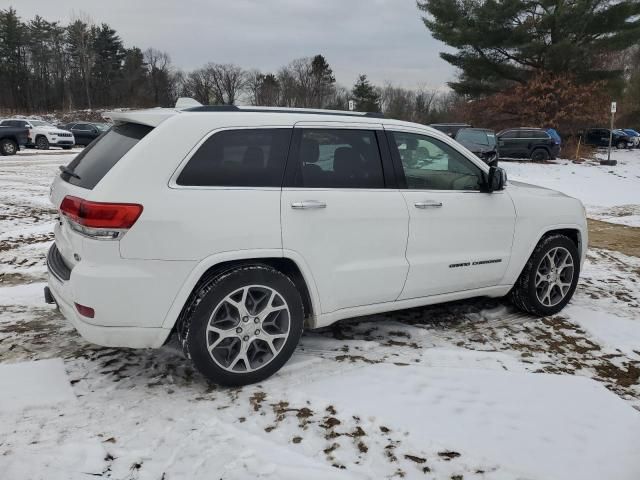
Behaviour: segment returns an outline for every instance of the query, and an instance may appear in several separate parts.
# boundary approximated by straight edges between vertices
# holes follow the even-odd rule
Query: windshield
[[[96,123],[94,124],[93,124],[98,130],[102,132],[107,131],[110,127],[111,129],[111,125],[106,123]]]
[[[628,134],[624,131],[620,129],[617,129],[613,130],[614,135],[615,134],[622,135],[626,135]]]
[[[624,131],[628,134],[632,136],[640,136],[640,133],[632,129],[625,129]]]
[[[461,129],[456,136],[456,140],[460,142],[464,142],[473,143],[490,146],[496,146],[495,134],[492,132],[483,130]]]
[[[37,127],[45,126],[48,127],[53,127],[53,125],[47,122],[38,120],[29,120],[32,126]]]

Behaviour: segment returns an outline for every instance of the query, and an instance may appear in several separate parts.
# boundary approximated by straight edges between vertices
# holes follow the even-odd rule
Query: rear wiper
[[[63,173],[67,174],[72,177],[77,178],[75,179],[81,180],[81,177],[68,168],[67,166],[62,165],[58,167]]]

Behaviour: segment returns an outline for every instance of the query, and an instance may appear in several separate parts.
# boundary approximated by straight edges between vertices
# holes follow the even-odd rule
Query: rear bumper
[[[176,295],[193,266],[190,262],[173,262],[126,260],[111,254],[108,261],[97,263],[83,260],[69,269],[54,243],[47,257],[48,277],[48,287],[61,312],[87,341],[109,347],[156,348],[162,346],[170,334],[172,323],[166,328],[161,328]],[[84,317],[76,310],[75,303],[95,308],[95,316],[91,318]],[[102,245],[106,248],[117,249],[117,245]]]
[[[157,348],[163,345],[172,330],[160,328],[122,327],[101,326],[89,324],[76,311],[70,298],[67,286],[54,275],[49,272],[48,283],[50,293],[63,316],[68,320],[85,340],[95,344],[107,347],[146,348]]]

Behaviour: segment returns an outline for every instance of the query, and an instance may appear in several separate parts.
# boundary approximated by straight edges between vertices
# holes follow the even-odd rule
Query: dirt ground
[[[609,250],[614,250],[630,256],[640,257],[640,228],[611,223],[597,220],[588,219],[589,229],[589,248],[601,248]]]

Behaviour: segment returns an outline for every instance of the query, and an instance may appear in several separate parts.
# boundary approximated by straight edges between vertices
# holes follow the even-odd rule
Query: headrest
[[[300,152],[300,157],[304,163],[316,163],[319,159],[319,145],[317,141],[312,139],[303,139],[301,143]]]

